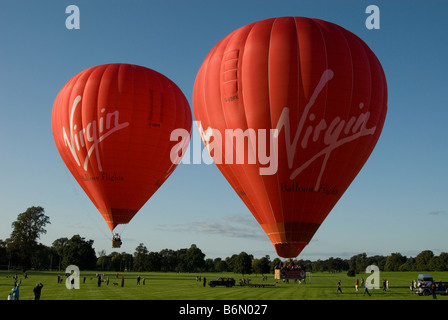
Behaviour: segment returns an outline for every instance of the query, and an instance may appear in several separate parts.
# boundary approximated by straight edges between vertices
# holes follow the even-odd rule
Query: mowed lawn
[[[389,289],[385,291],[381,289],[370,289],[371,296],[363,296],[363,287],[356,293],[354,285],[356,279],[367,278],[369,274],[358,274],[356,278],[347,276],[346,273],[313,273],[307,279],[306,283],[297,283],[293,281],[286,283],[274,279],[274,275],[269,275],[267,280],[263,281],[261,275],[244,275],[254,284],[270,284],[274,286],[260,288],[256,287],[240,286],[239,281],[241,274],[225,273],[198,273],[126,272],[120,273],[117,279],[113,271],[105,274],[109,276],[109,285],[103,282],[99,288],[95,271],[80,272],[80,289],[68,290],[65,284],[65,277],[62,283],[57,284],[57,277],[64,273],[54,271],[48,272],[29,271],[27,280],[22,273],[10,271],[0,271],[0,299],[6,299],[13,286],[14,281],[13,277],[16,273],[20,282],[20,300],[34,300],[33,287],[40,282],[44,285],[42,291],[41,300],[432,300],[432,296],[421,297],[410,291],[409,287],[412,280],[417,278],[418,272],[380,272],[380,281],[384,278],[389,280]],[[198,275],[205,277],[207,282],[220,276],[233,277],[238,285],[232,288],[203,286],[203,281],[195,281]],[[432,274],[435,280],[448,281],[448,272],[424,272]],[[337,283],[341,279],[343,294],[337,294]],[[439,300],[448,300],[448,296],[437,295]],[[142,278],[140,286],[136,284],[138,274]],[[125,279],[123,288],[121,284],[121,278],[122,274]],[[86,281],[82,283],[85,275]],[[143,286],[143,278],[146,278]]]

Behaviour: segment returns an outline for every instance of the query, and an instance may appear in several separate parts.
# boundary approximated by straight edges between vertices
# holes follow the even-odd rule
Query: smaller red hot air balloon
[[[354,34],[335,24],[321,20],[302,17],[280,17],[255,22],[233,31],[214,46],[208,54],[198,72],[193,91],[193,105],[195,120],[200,122],[201,137],[208,137],[204,142],[213,153],[214,162],[259,223],[273,244],[279,256],[286,258],[296,257],[309,242],[326,217],[366,162],[380,136],[387,111],[387,87],[384,72],[378,59],[366,44]],[[222,147],[217,145],[216,141],[222,141]]]
[[[81,72],[68,81],[60,91],[55,100],[52,113],[52,131],[57,148],[64,162],[74,177],[102,215],[112,232],[118,224],[127,224],[170,175],[177,166],[170,158],[171,149],[178,143],[169,140],[172,130],[181,128],[191,133],[192,116],[188,102],[180,89],[167,77],[153,70],[141,66],[115,63],[96,66]],[[113,246],[120,246],[120,239],[114,238]]]

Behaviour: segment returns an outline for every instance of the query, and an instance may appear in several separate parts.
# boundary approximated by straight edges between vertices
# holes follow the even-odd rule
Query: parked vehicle
[[[436,289],[435,293],[438,294],[443,295],[447,295],[448,293],[448,282],[444,282],[440,281],[438,282],[434,282],[432,275],[428,274],[419,274],[418,277],[417,281],[418,281],[417,287],[415,291],[419,296],[427,296],[432,294],[432,290],[431,287],[432,283],[435,283],[436,287]]]
[[[235,280],[232,278],[226,278],[220,277],[215,280],[212,280],[208,283],[210,287],[221,286],[231,287],[235,285]]]

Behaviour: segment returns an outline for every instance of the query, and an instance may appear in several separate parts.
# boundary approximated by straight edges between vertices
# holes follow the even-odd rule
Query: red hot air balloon
[[[238,29],[224,38],[209,52],[198,72],[193,90],[193,111],[203,139],[217,166],[252,213],[272,242],[279,256],[286,258],[296,257],[309,242],[326,217],[361,169],[373,150],[381,133],[387,110],[387,87],[384,72],[376,56],[361,39],[338,25],[320,20],[301,17],[281,17],[256,22]]]
[[[81,72],[68,81],[60,91],[55,100],[52,115],[52,127],[54,139],[59,153],[70,171],[104,218],[112,232],[117,225],[128,223],[139,210],[172,173],[176,166],[170,159],[170,153],[176,142],[170,141],[170,134],[175,129],[182,128],[191,133],[192,116],[188,102],[182,92],[170,79],[155,71],[141,66],[126,64],[107,64],[93,67]]]

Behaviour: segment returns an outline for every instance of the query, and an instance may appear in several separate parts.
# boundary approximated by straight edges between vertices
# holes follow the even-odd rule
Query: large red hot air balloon
[[[374,148],[382,130],[387,110],[387,88],[384,72],[376,56],[360,38],[336,24],[304,17],[283,17],[264,20],[239,28],[224,38],[209,52],[198,72],[193,91],[193,111],[203,139],[217,166],[260,224],[272,242],[279,256],[287,258],[296,257],[309,242],[326,217],[361,169]]]
[[[112,232],[117,225],[128,223],[131,219],[172,173],[176,166],[171,160],[170,155],[171,149],[178,143],[169,140],[172,130],[182,128],[191,133],[192,116],[188,102],[179,88],[167,77],[153,70],[141,66],[126,64],[107,64],[93,67],[81,72],[68,81],[60,91],[55,100],[52,115],[52,127],[54,139],[59,153],[70,171],[102,215]]]

